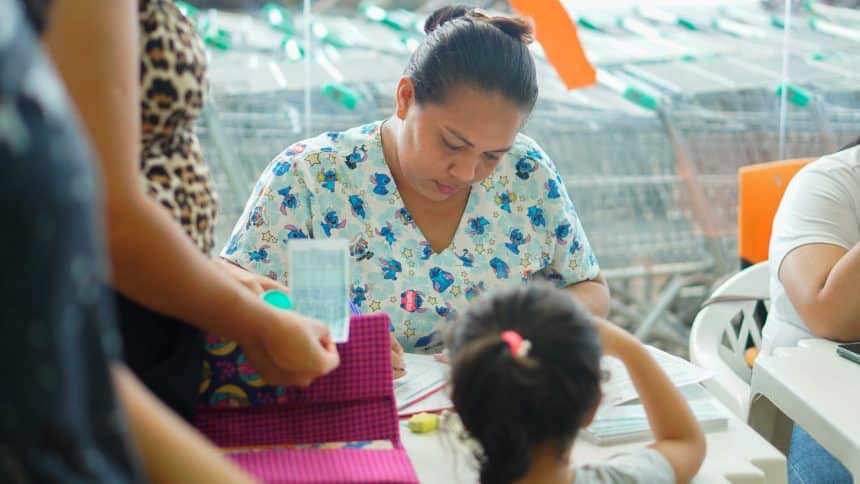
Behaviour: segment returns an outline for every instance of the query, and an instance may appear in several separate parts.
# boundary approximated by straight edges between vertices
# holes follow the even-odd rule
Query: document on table
[[[338,344],[348,341],[350,312],[349,287],[349,259],[347,240],[322,239],[292,239],[288,245],[289,288],[295,311],[306,316],[325,322],[329,327],[333,341]]]
[[[643,406],[639,403],[629,403],[624,405],[606,406],[600,406],[593,422],[580,435],[586,440],[600,446],[653,439],[653,435]],[[711,396],[700,385],[695,384],[680,388],[701,428],[705,432],[713,432],[725,430],[728,426],[729,411]]]
[[[407,354],[403,355],[406,371],[406,375],[394,381],[394,391],[398,412],[404,410],[443,388],[448,382],[449,366],[436,360],[432,355]],[[446,405],[447,397],[441,404]]]
[[[676,387],[702,382],[714,376],[710,371],[697,366],[679,357],[670,354],[651,346],[646,346],[651,355]],[[606,356],[602,362],[602,368],[609,373],[609,380],[602,385],[604,397],[601,405],[618,405],[636,399],[638,396],[628,373],[622,362],[616,358]]]

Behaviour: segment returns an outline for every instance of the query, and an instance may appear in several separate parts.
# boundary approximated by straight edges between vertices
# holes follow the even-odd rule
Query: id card
[[[329,327],[333,342],[342,343],[348,341],[350,312],[349,285],[349,255],[347,240],[338,240],[292,239],[288,245],[289,288],[296,312],[325,322]]]

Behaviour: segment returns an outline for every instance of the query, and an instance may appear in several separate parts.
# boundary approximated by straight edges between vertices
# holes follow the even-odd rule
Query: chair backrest
[[[714,378],[705,382],[705,386],[732,411],[745,420],[748,409],[749,389],[751,370],[744,357],[748,348],[761,346],[761,328],[766,318],[769,305],[769,263],[762,262],[735,274],[714,291],[711,298],[706,301],[693,322],[690,340],[690,358],[692,362],[714,372]]]
[[[806,158],[757,164],[741,167],[739,171],[738,206],[738,250],[742,268],[767,260],[773,219],[789,181],[801,168],[814,159]]]

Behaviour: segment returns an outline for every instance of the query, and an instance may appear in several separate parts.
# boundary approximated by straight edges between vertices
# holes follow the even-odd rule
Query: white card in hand
[[[335,343],[342,343],[348,341],[350,312],[349,307],[349,259],[348,244],[346,240],[337,240],[293,239],[288,242],[288,265],[289,273],[288,284],[295,311],[306,316],[314,318],[324,322],[329,326],[332,338]]]

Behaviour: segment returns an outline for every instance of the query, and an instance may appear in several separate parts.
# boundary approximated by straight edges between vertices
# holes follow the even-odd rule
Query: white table
[[[749,421],[751,426],[782,450],[787,451],[793,421],[801,426],[817,441],[845,465],[852,474],[855,482],[860,482],[860,413],[857,409],[860,404],[860,365],[836,355],[836,343],[819,339],[801,340],[797,347],[776,349],[772,355],[758,357],[752,375]]]
[[[706,434],[708,450],[702,469],[693,482],[697,483],[770,484],[785,484],[787,480],[785,457],[763,438],[728,411],[730,415],[729,426],[725,431]],[[477,483],[477,474],[468,451],[459,443],[455,437],[443,432],[436,432],[428,434],[414,434],[401,424],[401,438],[421,482],[426,484],[445,483]],[[600,447],[579,439],[574,446],[573,462],[577,464],[600,461],[614,454],[633,451],[644,446],[649,442],[643,442]]]

